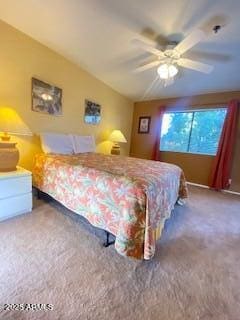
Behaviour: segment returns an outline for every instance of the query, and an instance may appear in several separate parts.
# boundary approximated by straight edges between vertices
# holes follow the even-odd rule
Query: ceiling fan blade
[[[187,54],[186,53],[186,58],[189,58],[195,60],[203,59],[205,60],[209,60],[209,62],[227,62],[231,60],[231,55],[218,52],[209,52],[198,50],[190,50],[192,51]]]
[[[213,66],[196,61],[189,59],[184,58],[180,58],[177,62],[177,64],[183,67],[191,69],[204,73],[208,74],[211,73],[214,68]]]
[[[157,56],[158,57],[166,58],[165,57],[164,52],[149,44],[139,39],[133,39],[132,42],[134,45],[140,48]]]
[[[134,70],[134,73],[139,73],[147,70],[157,66],[161,63],[159,60],[157,60],[152,62],[151,62],[143,65],[139,67]]]
[[[206,35],[202,30],[198,29],[191,33],[177,45],[174,49],[178,51],[181,55],[190,49],[206,37]]]

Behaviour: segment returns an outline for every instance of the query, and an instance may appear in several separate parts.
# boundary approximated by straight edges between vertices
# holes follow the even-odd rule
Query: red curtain
[[[155,137],[154,138],[155,140],[153,149],[152,154],[152,160],[160,161],[160,151],[159,153],[160,147],[160,139],[162,123],[163,116],[166,108],[164,106],[160,106],[158,110],[157,119],[157,123],[156,128],[154,134]]]
[[[219,144],[218,151],[213,164],[212,173],[211,171],[209,186],[214,189],[219,190],[227,188],[231,185],[229,181],[230,179],[231,168],[233,155],[234,144],[236,136],[237,125],[238,115],[238,100],[233,100],[228,104],[227,112],[220,139]]]

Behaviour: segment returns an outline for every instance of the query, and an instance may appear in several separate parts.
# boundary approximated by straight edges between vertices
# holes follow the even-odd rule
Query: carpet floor
[[[240,197],[192,187],[191,186],[189,202],[184,206],[176,206],[172,216],[167,222],[162,238],[158,243],[155,258],[150,261],[138,261],[118,255],[113,246],[106,248],[101,247],[105,236],[102,231],[92,227],[82,218],[72,213],[54,201],[36,201],[33,212],[0,223],[0,319],[48,319],[115,320],[119,319],[124,320],[188,320],[240,320]],[[5,303],[38,303],[53,304],[53,311],[17,311],[2,310]]]

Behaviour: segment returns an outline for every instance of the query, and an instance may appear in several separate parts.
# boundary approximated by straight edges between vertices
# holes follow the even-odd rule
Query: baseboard
[[[209,189],[209,187],[205,185],[195,183],[191,182],[188,182],[187,180],[187,184],[199,187],[207,189]]]
[[[201,188],[210,189],[208,186],[204,185],[191,182],[187,182],[187,184],[199,187]],[[240,196],[240,193],[238,192],[233,191],[229,190],[223,190],[220,192],[232,194]]]
[[[236,195],[240,196],[240,193],[238,192],[233,191],[229,190],[222,190],[222,192]]]

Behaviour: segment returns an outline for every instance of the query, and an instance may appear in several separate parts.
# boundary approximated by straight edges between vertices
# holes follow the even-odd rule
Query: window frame
[[[187,148],[188,151],[179,151],[165,150],[161,150],[161,142],[160,145],[159,151],[162,152],[182,153],[186,154],[190,154],[208,156],[215,157],[216,155],[217,154],[213,154],[198,152],[191,152],[189,151],[191,140],[193,126],[194,116],[196,112],[202,112],[215,111],[220,109],[224,109],[227,113],[227,106],[226,106],[220,105],[222,106],[211,107],[207,107],[203,109],[190,109],[178,110],[169,110],[165,112],[164,113],[164,114],[181,113],[192,113],[191,126],[189,134],[189,136]]]

